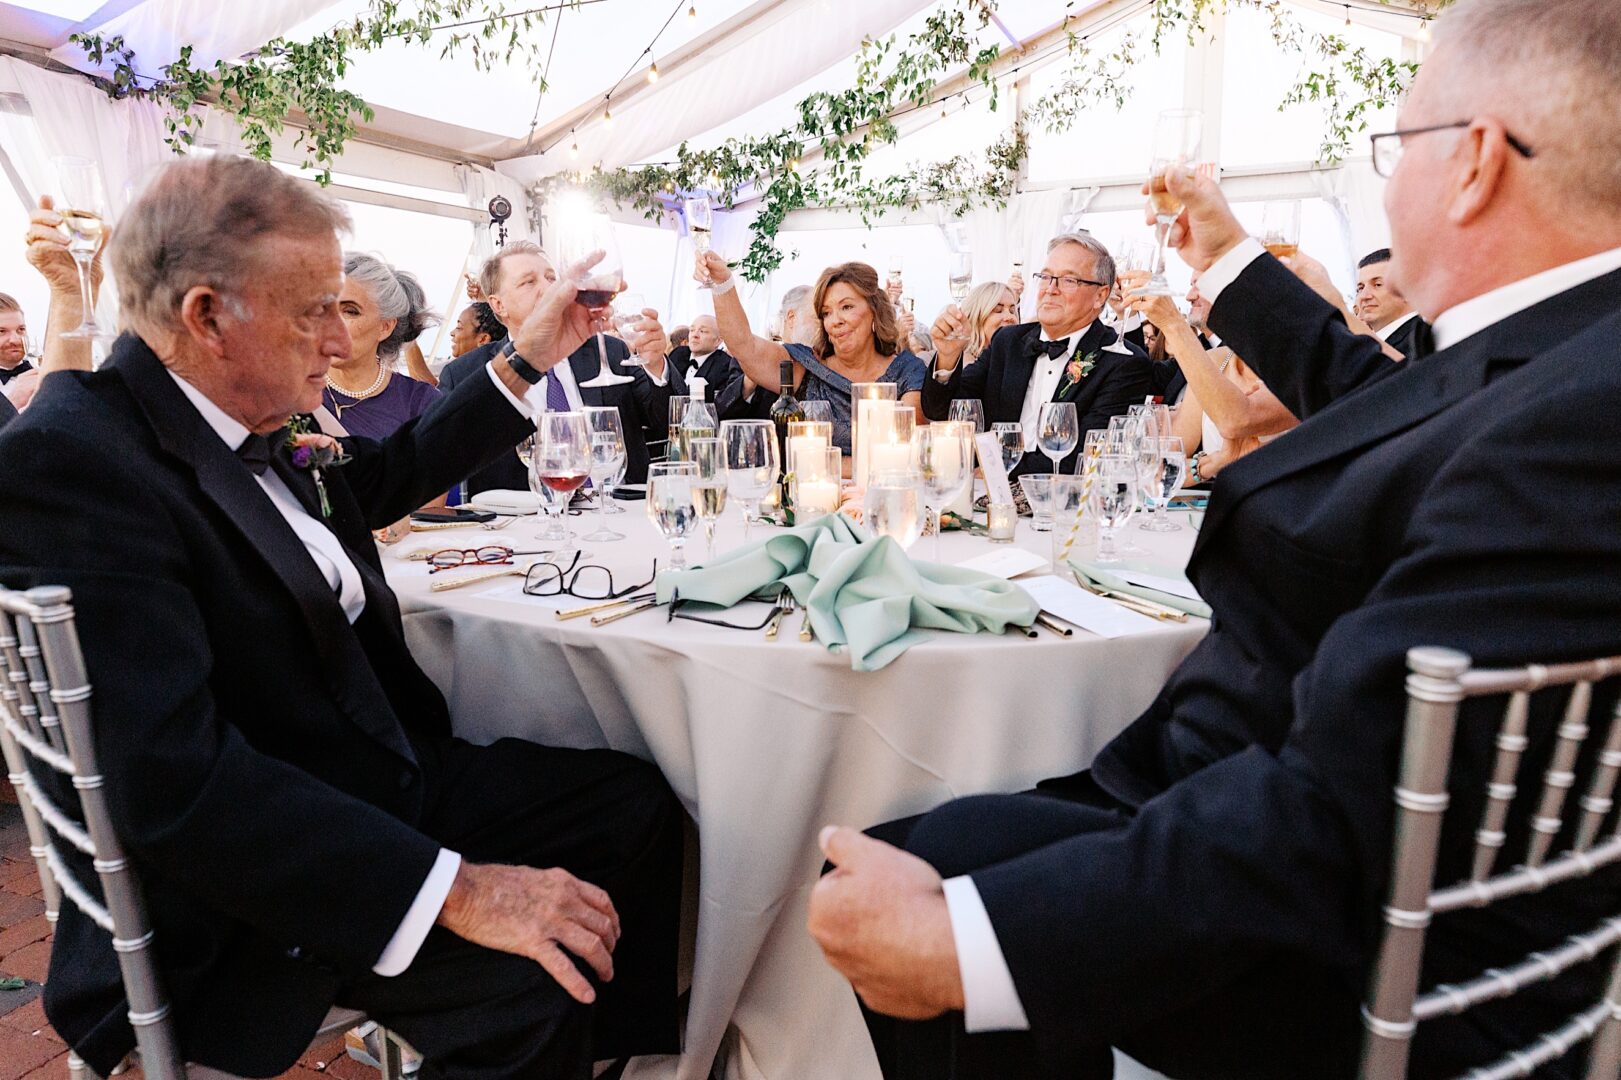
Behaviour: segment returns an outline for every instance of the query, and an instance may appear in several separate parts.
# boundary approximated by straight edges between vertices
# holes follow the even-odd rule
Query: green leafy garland
[[[1006,205],[1029,152],[1028,132],[1034,125],[1061,134],[1093,103],[1123,105],[1130,92],[1126,76],[1148,51],[1129,38],[1111,51],[1096,52],[1085,35],[1069,33],[1065,76],[1047,94],[1024,109],[987,149],[913,167],[879,180],[864,177],[873,150],[899,142],[896,113],[941,105],[935,90],[946,73],[966,67],[968,80],[988,90],[989,106],[998,107],[997,47],[976,47],[976,35],[988,25],[991,9],[979,0],[948,0],[901,44],[897,34],[861,42],[854,85],[841,91],[813,93],[800,102],[796,123],[777,132],[698,151],[683,143],[674,162],[549,177],[532,192],[541,201],[563,185],[580,186],[604,201],[637,207],[652,219],[672,207],[678,194],[707,187],[729,208],[743,191],[759,196],[750,246],[738,265],[744,277],[759,282],[784,260],[774,240],[790,212],[814,205],[856,209],[867,223],[885,210],[935,204],[958,216],[984,205]],[[166,105],[169,145],[180,154],[193,144],[202,119],[195,106],[208,102],[237,117],[249,153],[267,160],[288,115],[298,110],[306,119],[295,142],[325,183],[344,145],[374,113],[360,97],[336,87],[355,57],[398,37],[425,45],[439,37],[443,59],[466,47],[483,70],[518,60],[529,67],[544,93],[541,55],[529,32],[542,21],[542,10],[504,13],[493,0],[417,0],[406,15],[399,0],[371,0],[366,14],[306,43],[276,39],[244,58],[199,69],[188,46],[154,78],[137,74],[134,55],[121,38],[79,33],[73,37],[93,63],[114,65],[105,87],[113,97],[144,97]],[[1177,28],[1193,39],[1210,15],[1239,5],[1268,13],[1277,44],[1326,65],[1301,77],[1280,106],[1326,101],[1329,118],[1320,157],[1329,164],[1341,160],[1371,112],[1396,100],[1410,83],[1417,66],[1374,57],[1337,34],[1308,33],[1281,0],[1150,0],[1153,51]],[[810,149],[820,154],[814,170],[800,168]],[[1453,0],[1430,0],[1437,11]]]

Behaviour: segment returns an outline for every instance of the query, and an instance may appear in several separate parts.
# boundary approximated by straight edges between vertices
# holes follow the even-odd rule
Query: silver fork
[[[780,625],[786,615],[794,609],[796,602],[790,590],[784,587],[777,598],[775,612],[765,630],[765,637],[767,641],[775,641],[777,636]]]

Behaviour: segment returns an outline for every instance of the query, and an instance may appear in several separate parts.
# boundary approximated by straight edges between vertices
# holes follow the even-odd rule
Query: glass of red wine
[[[581,412],[546,412],[539,417],[530,460],[530,484],[547,516],[547,524],[540,537],[543,543],[560,544],[565,552],[573,550],[574,533],[564,526],[563,518],[575,494],[589,478],[591,463],[590,429],[587,417]]]
[[[593,252],[602,251],[603,257],[588,270],[579,287],[577,302],[588,308],[597,309],[608,307],[618,293],[624,289],[623,264],[616,240],[614,224],[608,215],[597,211],[563,217],[553,225],[559,273],[564,272]]]

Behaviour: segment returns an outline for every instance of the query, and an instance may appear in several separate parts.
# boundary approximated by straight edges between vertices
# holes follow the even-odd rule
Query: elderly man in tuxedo
[[[1110,350],[1118,335],[1098,319],[1115,284],[1114,261],[1104,246],[1087,233],[1065,233],[1051,239],[1043,269],[1034,276],[1037,289],[1037,320],[998,330],[974,364],[960,364],[968,336],[965,315],[953,304],[936,321],[932,334],[937,350],[932,378],[924,382],[922,404],[926,417],[946,419],[952,399],[981,399],[987,423],[1021,422],[1027,453],[1012,473],[1051,471],[1049,460],[1035,446],[1041,407],[1050,402],[1072,402],[1077,410],[1081,440],[1059,468],[1071,472],[1086,431],[1107,426],[1109,420],[1150,395],[1152,367],[1142,349],[1129,344],[1125,353]]]
[[[188,1060],[250,1077],[289,1069],[333,1003],[361,1008],[425,1054],[424,1075],[458,1078],[591,1077],[594,1059],[676,1050],[676,941],[681,859],[681,811],[655,768],[614,751],[549,749],[512,739],[479,748],[453,738],[445,700],[407,652],[397,603],[384,578],[370,529],[397,519],[533,430],[524,395],[593,331],[596,314],[575,302],[576,267],[514,329],[515,353],[495,359],[387,440],[343,439],[346,461],[315,470],[291,454],[292,433],[309,428],[329,364],[350,348],[341,313],[343,209],[264,163],[221,155],[168,165],[123,218],[111,251],[127,327],[101,370],[53,373],[27,411],[0,435],[0,581],[14,588],[56,583],[71,587],[90,676],[98,749],[113,814],[146,893],[159,967]],[[71,905],[63,906],[44,1001],[49,1020],[100,1075],[108,1075],[134,1043],[111,940]]]
[[[1211,181],[1178,171],[1170,181],[1188,209],[1171,234],[1213,304],[1211,323],[1304,423],[1221,473],[1187,573],[1216,612],[1208,634],[1139,719],[1100,752],[1089,771],[1027,794],[972,797],[876,830],[898,847],[844,827],[825,831],[822,847],[835,865],[813,893],[809,928],[873,1013],[874,1041],[889,1077],[1107,1077],[1110,1043],[1178,1079],[1354,1076],[1359,1012],[1386,883],[1407,649],[1421,644],[1457,647],[1485,666],[1621,653],[1621,516],[1613,512],[1621,474],[1621,12],[1611,0],[1470,0],[1446,11],[1394,132],[1375,143],[1394,239],[1390,276],[1434,326],[1436,352],[1421,363],[1398,363],[1245,234]],[[1548,891],[1535,905],[1440,917],[1428,935],[1425,981],[1450,981],[1554,943],[1621,903],[1614,877]],[[1589,964],[1524,996],[1419,1027],[1412,1076],[1453,1076],[1523,1046],[1597,997],[1607,965]],[[1452,787],[1480,805],[1496,725],[1472,711],[1459,726]],[[1468,868],[1472,822],[1462,818],[1442,835],[1441,865]],[[1560,722],[1556,709],[1534,720],[1534,746]],[[1547,1075],[1581,1076],[1579,1059]]]

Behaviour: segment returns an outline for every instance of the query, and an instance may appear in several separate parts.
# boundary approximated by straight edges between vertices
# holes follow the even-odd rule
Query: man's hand
[[[828,827],[821,835],[821,850],[837,869],[821,879],[812,892],[808,926],[830,964],[848,979],[862,1000],[879,1013],[906,1019],[926,1019],[963,1006],[964,998],[953,934],[940,875],[919,858],[852,829]]]
[[[482,288],[477,277],[472,273],[464,274],[466,294],[470,302],[483,302],[485,299]]]
[[[606,982],[613,978],[612,952],[620,936],[620,920],[607,893],[563,870],[463,862],[436,922],[472,943],[536,960],[575,1000],[588,1005],[595,1000],[596,991],[567,954],[581,958]]]
[[[942,310],[931,328],[931,336],[936,349],[936,365],[938,370],[949,370],[955,367],[966,348],[969,332],[967,317],[957,305],[951,304]]]
[[[19,412],[26,408],[38,390],[44,372],[37,368],[15,377],[0,390]]]
[[[1213,176],[1176,165],[1166,172],[1167,189],[1183,201],[1184,209],[1170,228],[1168,244],[1179,252],[1185,262],[1195,270],[1203,271],[1248,236],[1232,212]],[[1156,224],[1151,204],[1145,212],[1148,224]],[[1144,181],[1142,194],[1150,194],[1150,181]]]
[[[627,343],[633,353],[641,358],[647,371],[655,378],[663,378],[667,355],[670,350],[669,340],[659,320],[657,310],[645,308],[641,311],[642,319],[638,322],[623,328]]]
[[[575,301],[587,271],[605,256],[598,250],[565,270],[540,299],[531,313],[513,336],[514,349],[536,370],[544,372],[562,361],[596,332],[605,327],[604,315],[608,306],[589,309]]]
[[[51,290],[53,303],[70,302],[82,308],[80,283],[76,265],[68,247],[68,238],[62,227],[62,216],[55,211],[52,197],[40,196],[39,208],[30,214],[30,226],[25,236],[27,261],[45,278]],[[107,237],[106,231],[92,263],[92,286],[98,290],[103,276],[102,259]]]
[[[902,349],[909,348],[908,343],[915,326],[915,315],[903,307],[897,307],[896,312],[896,321]]]
[[[731,278],[731,271],[723,257],[712,250],[696,252],[694,279],[701,284],[722,284]]]
[[[1014,295],[1016,304],[1021,299],[1025,288],[1025,279],[1020,271],[1014,270],[1007,281],[1007,286]]]

